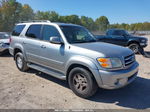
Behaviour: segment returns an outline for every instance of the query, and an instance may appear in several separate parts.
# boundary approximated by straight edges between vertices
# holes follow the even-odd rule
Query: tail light
[[[12,42],[12,38],[10,36],[9,41],[10,44]]]

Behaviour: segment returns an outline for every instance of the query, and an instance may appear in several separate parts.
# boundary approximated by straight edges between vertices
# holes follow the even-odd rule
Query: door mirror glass
[[[63,41],[59,38],[61,37],[50,37],[50,42],[54,44],[63,44]]]

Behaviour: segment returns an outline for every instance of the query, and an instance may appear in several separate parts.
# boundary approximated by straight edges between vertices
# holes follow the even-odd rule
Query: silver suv
[[[17,66],[20,71],[25,71],[31,68],[45,73],[60,79],[68,81],[70,87],[75,94],[81,97],[86,98],[90,97],[90,96],[94,95],[98,87],[106,89],[115,89],[123,87],[127,85],[133,81],[137,77],[139,64],[136,62],[134,53],[127,48],[122,47],[110,44],[99,42],[97,42],[93,35],[85,28],[81,26],[72,24],[56,23],[52,23],[48,21],[41,21],[37,22],[33,21],[35,22],[31,22],[21,23],[17,24],[12,33],[10,47],[9,51],[14,57]]]

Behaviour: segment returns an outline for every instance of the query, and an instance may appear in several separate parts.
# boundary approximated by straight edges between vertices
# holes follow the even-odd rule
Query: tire
[[[133,43],[128,46],[136,55],[139,51],[140,45],[137,43]]]
[[[94,95],[96,92],[98,88],[97,84],[93,76],[87,69],[79,67],[75,67],[77,68],[72,69],[69,74],[68,78],[68,82],[70,87],[75,94],[80,97],[84,98],[88,98]]]
[[[27,65],[27,63],[24,58],[22,53],[20,52],[19,52],[15,55],[15,59],[16,65],[19,70],[23,72],[27,71],[29,68]]]

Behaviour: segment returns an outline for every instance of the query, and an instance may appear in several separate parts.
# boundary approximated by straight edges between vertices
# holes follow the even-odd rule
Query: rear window
[[[28,30],[26,34],[27,37],[36,39],[40,39],[41,37],[41,29],[42,25],[31,25]]]
[[[0,39],[8,39],[10,37],[7,33],[3,34],[0,33]]]
[[[14,29],[12,33],[13,36],[19,36],[23,30],[25,26],[26,25],[17,25]]]

